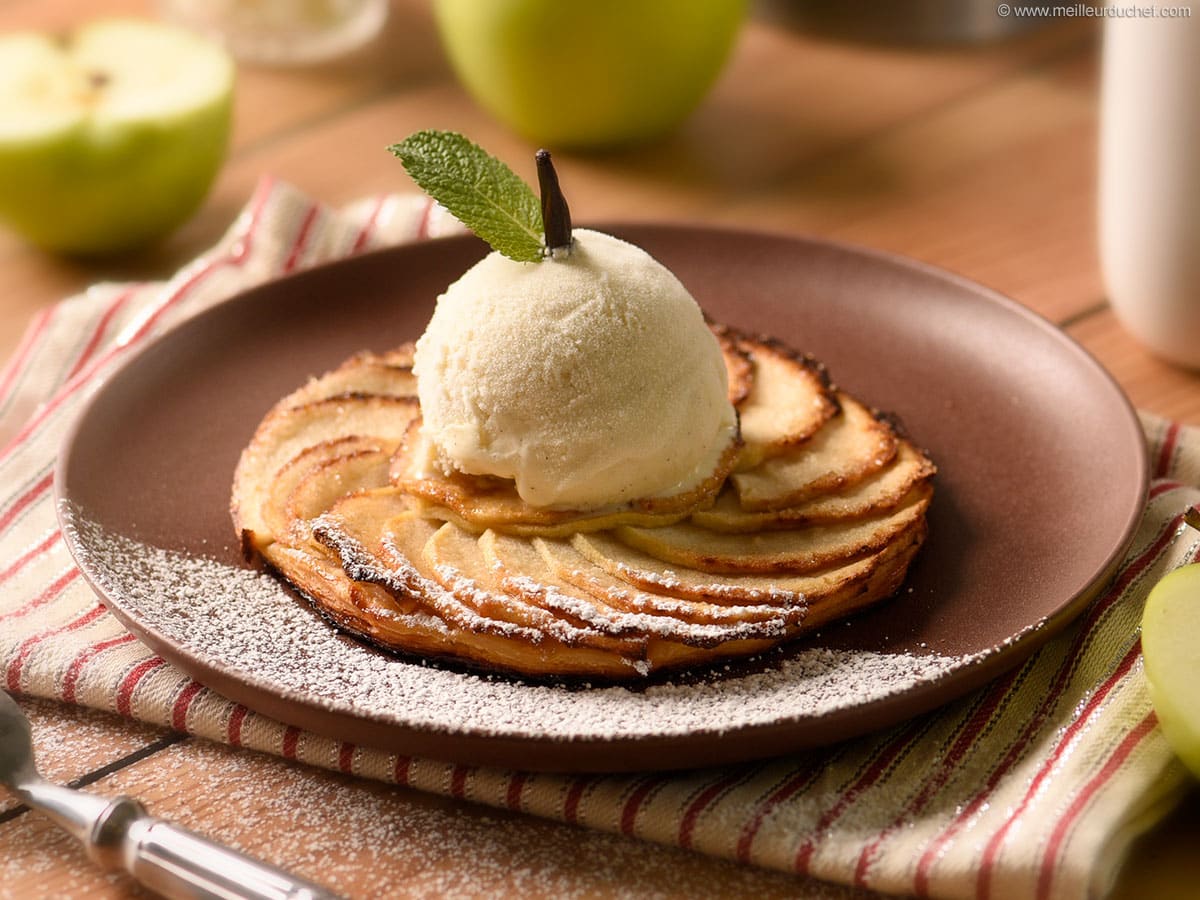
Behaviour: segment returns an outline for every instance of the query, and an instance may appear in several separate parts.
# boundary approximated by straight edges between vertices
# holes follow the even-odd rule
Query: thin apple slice
[[[887,466],[897,454],[899,442],[893,429],[848,395],[839,394],[838,398],[842,411],[808,441],[780,455],[765,460],[750,470],[735,473],[732,477],[742,507],[749,511],[767,511],[796,506],[814,497],[843,490]]]
[[[419,412],[416,397],[332,397],[291,408],[279,404],[266,416],[240,458],[234,476],[231,510],[235,526],[242,535],[244,545],[260,547],[272,532],[263,516],[263,508],[268,498],[271,485],[283,466],[309,447],[351,436],[369,436],[383,442],[396,443],[402,438],[411,420]]]
[[[930,460],[909,441],[901,439],[896,459],[888,467],[837,493],[818,496],[794,506],[758,512],[745,511],[734,489],[726,486],[712,507],[695,512],[690,521],[695,525],[715,531],[744,533],[780,529],[791,529],[806,525],[823,524],[877,516],[898,506],[916,485],[933,477],[937,469]]]
[[[260,508],[264,529],[254,536],[260,547],[271,541],[283,539],[289,535],[293,519],[288,512],[288,501],[293,491],[310,473],[334,459],[364,451],[385,451],[394,449],[394,445],[368,436],[353,435],[339,439],[326,441],[304,449],[295,457],[281,467],[266,492],[266,499]]]
[[[596,510],[568,510],[534,507],[522,500],[512,483],[506,480],[460,474],[445,475],[423,464],[428,452],[418,419],[414,421],[392,460],[391,480],[399,489],[425,502],[424,513],[456,524],[465,529],[481,533],[489,528],[513,535],[560,537],[578,532],[609,529],[620,524],[659,526],[679,521],[712,501],[739,454],[736,443],[729,446],[713,474],[693,489],[666,497],[647,498],[618,507]]]
[[[412,345],[405,345],[382,354],[363,352],[352,357],[336,369],[312,380],[306,385],[286,397],[283,403],[289,406],[297,406],[318,400],[341,396],[362,395],[376,395],[400,397],[416,397],[416,378],[412,372]]]
[[[621,628],[598,612],[594,603],[553,593],[552,587],[535,581],[532,572],[525,583],[510,582],[491,566],[481,550],[478,537],[447,522],[436,530],[422,548],[423,558],[434,578],[462,602],[482,615],[534,628],[569,645],[594,647],[644,656],[644,641],[632,627]]]
[[[504,536],[488,531],[479,540],[480,548],[489,564],[497,571],[506,590],[519,592],[536,602],[579,616],[590,626],[607,633],[642,635],[696,647],[714,647],[732,640],[780,638],[788,626],[803,617],[803,609],[726,607],[718,610],[697,608],[698,604],[678,602],[670,609],[666,598],[649,596],[613,581],[604,586],[605,573],[596,570],[594,578],[577,583],[571,578],[561,578],[551,560],[540,552],[532,540]]]
[[[709,322],[709,328],[717,338],[724,360],[727,374],[729,402],[737,408],[745,402],[752,390],[754,381],[754,366],[749,352],[739,347],[739,335],[727,326]]]
[[[417,605],[405,598],[395,596],[378,585],[353,581],[346,576],[336,555],[315,541],[293,542],[276,541],[264,549],[263,558],[274,568],[284,575],[299,591],[313,602],[313,598],[321,597],[320,608],[339,621],[353,617],[364,609],[387,615],[412,615]]]
[[[390,449],[372,448],[338,456],[317,466],[299,481],[291,492],[285,504],[289,535],[293,540],[306,539],[311,536],[310,522],[333,506],[337,501],[348,494],[387,486]]]
[[[652,529],[624,526],[613,530],[619,540],[664,562],[717,574],[753,574],[806,572],[848,561],[877,551],[923,516],[932,492],[928,485],[921,485],[912,491],[902,504],[886,517],[791,530],[747,534],[714,532],[686,523]]]
[[[810,356],[796,354],[776,342],[739,337],[737,347],[749,356],[753,364],[753,378],[751,390],[739,409],[741,431],[744,447],[738,470],[749,468],[762,460],[805,442],[820,430],[838,412],[839,404],[824,367]]]
[[[747,622],[762,623],[778,621],[786,625],[798,625],[807,611],[806,599],[795,595],[764,595],[764,602],[736,605],[705,600],[673,597],[640,589],[628,582],[614,576],[582,555],[568,541],[533,538],[532,549],[541,556],[544,565],[555,578],[581,588],[611,607],[620,611],[672,617],[684,623],[721,625]],[[513,572],[537,564],[528,559],[530,545],[521,539],[498,537],[496,553]],[[785,602],[770,602],[771,598]]]
[[[576,535],[570,543],[581,556],[610,575],[638,588],[670,597],[726,605],[735,604],[785,606],[801,606],[868,575],[887,558],[892,546],[854,561],[805,574],[741,575],[723,575],[715,579],[711,573],[670,564],[621,542],[608,532]]]
[[[432,658],[448,659],[490,671],[507,671],[535,677],[592,677],[619,680],[644,675],[649,667],[643,655],[628,656],[594,648],[567,645],[535,629],[481,616],[467,607],[414,564],[437,525],[412,514],[393,515],[400,495],[387,488],[346,496],[314,523],[314,537],[335,553],[347,578],[381,586],[397,598],[409,598],[417,604],[417,612],[403,615],[381,609],[360,609],[359,613],[339,619],[341,625],[391,649],[413,652]],[[320,606],[323,601],[318,594],[313,600]]]

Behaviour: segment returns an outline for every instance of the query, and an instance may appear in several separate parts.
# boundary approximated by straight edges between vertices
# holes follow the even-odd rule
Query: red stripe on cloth
[[[960,763],[979,742],[987,724],[1005,699],[1022,670],[1018,667],[1013,669],[998,682],[995,689],[987,693],[971,715],[967,717],[950,749],[940,760],[932,775],[890,824],[881,831],[876,838],[865,846],[859,857],[855,871],[855,886],[864,887],[873,857],[888,837],[902,827],[911,817],[920,813],[945,785]]]
[[[214,258],[194,273],[150,314],[128,340],[111,348],[75,374],[56,393],[26,424],[11,441],[0,450],[0,463],[8,458],[31,437],[34,432],[70,397],[82,387],[109,362],[132,349],[146,336],[161,317],[190,293],[192,289],[215,271],[227,265],[242,263],[249,255],[255,232],[261,223],[261,216],[271,192],[273,181],[263,180],[253,202],[250,222],[244,235],[233,246],[227,255]]]
[[[1155,477],[1162,478],[1168,474],[1177,443],[1181,427],[1178,422],[1171,422],[1166,429],[1156,462],[1155,469]]]
[[[619,821],[620,833],[630,836],[634,836],[637,817],[638,813],[647,797],[664,782],[666,776],[657,775],[647,777],[633,789],[623,805]]]
[[[1093,627],[1103,615],[1124,593],[1136,578],[1149,567],[1171,541],[1183,517],[1179,514],[1171,520],[1153,543],[1127,566],[1101,598],[1096,601],[1085,615],[1073,642],[1040,705],[978,792],[968,801],[948,827],[933,840],[920,859],[914,877],[914,892],[919,896],[928,896],[930,871],[943,849],[987,801],[1003,777],[1020,758],[1026,746],[1048,717],[1075,671],[1084,646],[1091,637]]]
[[[680,822],[677,840],[680,846],[691,850],[695,827],[701,815],[716,799],[729,790],[736,784],[747,777],[744,773],[725,776],[701,791],[685,810]]]
[[[118,687],[116,698],[116,708],[119,713],[127,717],[132,715],[132,699],[137,686],[148,673],[165,664],[165,660],[156,656],[143,661],[136,666],[127,674]]]
[[[228,265],[240,265],[248,258],[252,250],[257,231],[261,224],[263,212],[274,189],[274,178],[267,177],[260,181],[251,202],[250,220],[244,233],[233,243],[225,256],[213,258],[193,274],[155,309],[153,313],[144,321],[127,343],[115,349],[125,349],[146,336],[161,317],[214,272]]]
[[[44,334],[57,309],[56,305],[42,309],[35,317],[25,332],[16,350],[0,376],[0,408],[6,406],[11,399],[10,395],[18,378],[22,372],[36,345]]]
[[[564,799],[563,820],[571,824],[577,824],[579,805],[588,788],[598,781],[595,776],[577,776],[571,784]]]
[[[378,218],[384,208],[387,201],[387,194],[382,194],[376,197],[371,211],[359,232],[351,248],[350,254],[356,254],[361,252],[365,249],[378,222]]]
[[[890,744],[875,759],[862,775],[846,790],[842,792],[836,801],[819,819],[812,832],[798,848],[793,861],[793,870],[799,873],[807,873],[818,844],[826,835],[833,824],[858,798],[862,793],[871,788],[929,727],[929,722],[917,721],[912,723]]]
[[[1040,869],[1037,890],[1037,900],[1046,900],[1049,896],[1054,873],[1054,865],[1063,842],[1074,823],[1095,794],[1121,767],[1136,747],[1156,727],[1157,719],[1154,712],[1150,711],[1126,736],[1098,772],[1077,795],[1056,826],[1047,845]]]
[[[1189,486],[1177,481],[1159,481],[1150,488],[1148,492],[1148,499],[1155,499],[1168,492]]]
[[[523,790],[527,781],[527,775],[523,773],[518,772],[511,775],[506,794],[506,806],[509,810],[520,812],[522,809],[522,798]]]
[[[4,583],[20,571],[34,559],[46,552],[62,538],[61,530],[55,529],[39,544],[25,553],[0,573],[0,584]]]
[[[43,591],[22,606],[16,609],[0,615],[0,622],[19,617],[26,614],[39,607],[56,599],[74,580],[80,576],[80,569],[70,568]]]
[[[451,775],[449,794],[456,799],[465,799],[467,777],[471,770],[468,766],[459,764],[454,766]]]
[[[130,288],[120,294],[113,300],[96,325],[87,343],[74,364],[66,376],[68,380],[77,374],[94,355],[114,317],[135,294],[137,288]]]
[[[313,225],[317,218],[319,211],[319,206],[315,203],[310,205],[300,225],[289,254],[281,270],[285,273],[289,273],[295,270],[300,263],[311,233]]]
[[[64,675],[61,691],[61,699],[66,702],[71,703],[75,702],[78,679],[87,663],[108,649],[128,643],[136,639],[130,632],[116,637],[95,643],[80,652],[70,663]]]
[[[776,807],[801,790],[807,787],[816,778],[820,771],[819,767],[814,766],[787,779],[781,786],[771,793],[759,804],[739,835],[736,847],[736,858],[739,862],[748,863],[754,839],[766,818]]]
[[[70,622],[44,630],[28,637],[19,645],[7,668],[6,678],[7,687],[10,692],[17,693],[21,690],[21,676],[24,664],[37,645],[48,638],[79,629],[93,622],[105,612],[105,608],[97,603],[95,607]]]
[[[1095,692],[1081,711],[1063,731],[1055,748],[1044,761],[1029,785],[1024,797],[986,844],[977,874],[976,893],[978,900],[986,900],[990,897],[991,877],[1002,845],[1009,830],[1026,810],[1050,772],[1058,762],[1086,722],[1112,689],[1129,671],[1140,654],[1140,642],[1135,642],[1114,671]]]
[[[0,515],[0,531],[6,530],[18,516],[41,496],[49,490],[53,483],[54,475],[52,469],[36,482],[27,490],[14,500],[12,504]]]
[[[412,766],[412,758],[407,756],[399,755],[396,760],[393,773],[394,781],[398,784],[404,786],[409,786]]]
[[[234,747],[238,747],[242,746],[242,731],[243,723],[248,711],[248,709],[240,704],[236,704],[230,715],[226,728],[228,742]]]
[[[340,746],[339,751],[338,766],[340,771],[349,774],[353,774],[353,763],[356,750],[356,744],[342,742]]]
[[[300,734],[300,730],[294,726],[288,726],[285,731],[282,740],[281,752],[284,757],[290,759],[296,759],[296,756]]]
[[[172,715],[172,727],[178,731],[187,731],[187,717],[191,704],[195,697],[204,687],[198,682],[193,679],[183,690],[177,698],[173,706]]]

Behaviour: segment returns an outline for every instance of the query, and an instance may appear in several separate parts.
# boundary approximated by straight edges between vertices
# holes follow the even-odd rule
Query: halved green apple
[[[1174,570],[1157,583],[1148,596],[1142,619],[1142,645],[1146,675],[1153,704],[1165,736],[1173,749],[1196,776],[1200,778],[1200,564],[1190,564]]]
[[[135,249],[167,233],[193,213],[207,193],[225,155],[231,126],[234,65],[223,49],[182,29],[149,21],[116,19],[91,23],[65,37],[29,32],[0,35],[0,217],[26,238],[47,249],[75,255],[102,255]]]

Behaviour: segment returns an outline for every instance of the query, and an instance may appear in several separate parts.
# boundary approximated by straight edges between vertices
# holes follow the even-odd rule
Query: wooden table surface
[[[846,43],[805,35],[759,16],[747,23],[726,71],[700,109],[674,137],[650,147],[614,154],[557,156],[577,219],[671,220],[747,226],[831,237],[895,251],[956,271],[1010,295],[1063,327],[1110,370],[1139,408],[1200,425],[1200,376],[1163,364],[1140,348],[1119,326],[1105,299],[1094,243],[1097,35],[1093,21],[1065,20],[1010,42],[979,47],[921,48]],[[108,714],[24,699],[47,776],[142,797],[156,813],[326,883],[349,896],[440,895],[859,896],[855,892],[321,771],[123,720]],[[400,167],[382,148],[421,127],[455,128],[518,166],[536,149],[487,118],[458,87],[441,53],[425,0],[393,0],[391,20],[381,41],[346,61],[309,69],[240,68],[232,153],[200,214],[164,244],[129,260],[89,264],[54,259],[0,232],[0,359],[11,352],[33,313],[99,279],[162,277],[216,240],[248,198],[258,176],[270,172],[335,205],[375,192],[412,189]],[[0,797],[0,897],[122,896],[136,890],[129,879],[96,871],[73,841]],[[1137,844],[1116,892],[1121,897],[1191,896],[1199,876],[1200,798],[1193,791],[1174,815]],[[0,0],[0,29],[67,26],[105,12],[154,13],[154,4],[132,0]]]

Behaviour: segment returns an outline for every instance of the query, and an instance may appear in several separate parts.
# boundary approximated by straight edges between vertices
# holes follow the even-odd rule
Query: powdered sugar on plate
[[[743,728],[810,719],[869,704],[939,678],[972,662],[968,657],[849,651],[809,647],[769,658],[757,666],[732,666],[700,676],[637,687],[537,684],[449,669],[385,654],[341,633],[270,575],[201,557],[155,547],[120,535],[108,534],[70,507],[63,510],[81,566],[110,601],[143,629],[165,638],[191,658],[259,688],[319,707],[398,726],[453,735],[564,741],[628,740],[726,733]]]

